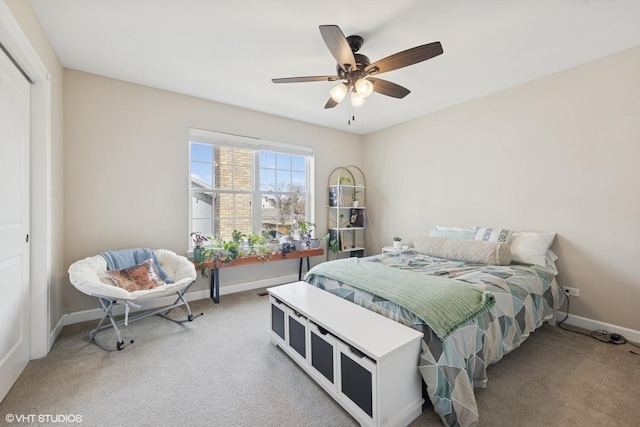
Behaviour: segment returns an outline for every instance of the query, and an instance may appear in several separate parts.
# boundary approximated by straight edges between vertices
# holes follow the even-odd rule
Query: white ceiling
[[[640,45],[640,1],[636,0],[384,0],[352,1],[322,0],[30,0],[63,66],[75,69],[359,134],[365,134],[630,48]],[[273,84],[270,78],[335,74],[335,63],[320,34],[318,25],[337,24],[346,35],[358,34],[366,40],[360,52],[375,61],[402,50],[434,41],[442,42],[444,54],[427,61],[381,75],[385,79],[406,87],[413,92],[401,100],[373,93],[356,113],[356,120],[348,126],[349,102],[344,102],[330,111],[323,108],[334,82]]]

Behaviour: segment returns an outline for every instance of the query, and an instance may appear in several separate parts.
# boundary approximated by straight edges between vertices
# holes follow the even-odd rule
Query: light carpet
[[[84,426],[341,426],[356,426],[355,420],[347,413],[281,350],[270,343],[268,335],[269,308],[268,297],[259,296],[259,290],[223,296],[217,305],[206,299],[190,303],[194,312],[204,312],[204,316],[184,325],[178,325],[155,316],[131,324],[123,329],[125,337],[134,339],[135,343],[118,352],[107,352],[86,341],[86,335],[96,324],[92,322],[66,326],[47,357],[31,361],[0,406],[0,426],[7,422],[6,415],[46,415],[70,422],[70,415],[79,415]],[[640,419],[640,357],[628,352],[635,347],[609,345],[550,326],[543,326],[517,349],[489,368],[487,389],[476,389],[481,426],[637,426]],[[411,426],[438,426],[441,420],[428,405]],[[33,417],[33,422],[14,422],[13,425],[62,425]],[[109,329],[98,335],[112,340]]]

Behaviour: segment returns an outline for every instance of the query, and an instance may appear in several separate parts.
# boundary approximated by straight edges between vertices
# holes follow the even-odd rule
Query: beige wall
[[[44,33],[36,16],[28,1],[20,0],[4,0],[11,11],[51,76],[51,135],[50,160],[51,170],[50,174],[51,198],[51,240],[50,244],[51,260],[51,269],[48,273],[49,279],[49,298],[50,326],[53,330],[63,314],[63,290],[67,285],[67,278],[66,267],[63,262],[63,128],[63,68]]]
[[[368,135],[364,139],[364,166],[368,181],[368,203],[372,208],[370,214],[380,246],[390,244],[392,236],[400,235],[410,242],[437,224],[507,227],[522,231],[547,231],[559,234],[552,249],[559,255],[559,284],[580,289],[580,297],[571,299],[571,314],[636,330],[640,330],[640,160],[640,51],[639,47]]]
[[[130,247],[168,248],[184,254],[188,246],[188,208],[190,201],[188,193],[188,127],[194,127],[314,147],[315,167],[314,179],[316,196],[315,217],[319,233],[326,229],[326,177],[334,167],[353,163],[361,164],[362,137],[355,135],[129,83],[65,68],[64,94],[65,98],[65,238],[64,261],[66,265],[84,257],[108,250]],[[221,272],[223,286],[297,273],[297,261],[284,261],[268,265],[231,269]],[[67,286],[65,294],[65,311],[72,312],[96,307],[96,301]],[[208,284],[200,278],[195,289],[203,289]]]

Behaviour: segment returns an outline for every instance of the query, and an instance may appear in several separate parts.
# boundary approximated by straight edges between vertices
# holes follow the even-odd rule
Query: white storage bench
[[[421,413],[423,403],[421,381],[418,365],[422,336],[420,332],[303,282],[297,282],[269,288],[271,320],[269,332],[272,343],[278,346],[296,362],[363,426],[406,426]]]

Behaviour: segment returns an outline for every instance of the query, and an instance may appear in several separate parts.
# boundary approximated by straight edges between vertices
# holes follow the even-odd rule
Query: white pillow
[[[513,233],[510,243],[510,247],[512,255],[512,261],[527,264],[533,264],[550,267],[555,270],[556,274],[555,263],[557,256],[549,249],[555,237],[556,233],[519,232],[521,233]]]

